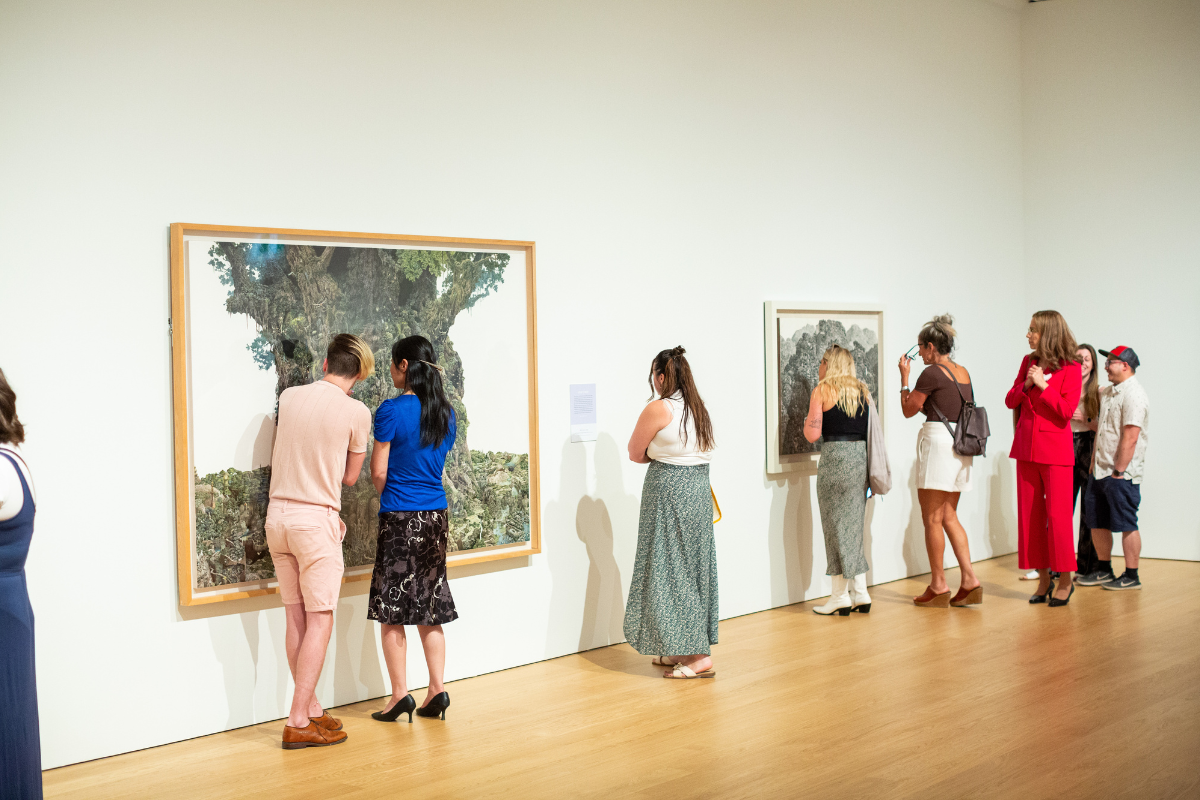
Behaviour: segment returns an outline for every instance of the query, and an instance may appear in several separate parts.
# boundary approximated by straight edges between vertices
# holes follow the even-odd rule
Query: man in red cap
[[[1141,540],[1137,517],[1148,437],[1148,397],[1134,374],[1140,363],[1135,352],[1130,347],[1120,346],[1109,351],[1099,350],[1106,357],[1105,368],[1111,384],[1100,391],[1101,403],[1092,465],[1093,479],[1085,503],[1086,520],[1091,528],[1099,565],[1097,570],[1077,577],[1076,584],[1083,586],[1099,586],[1111,590],[1141,589],[1138,572]],[[1119,578],[1113,574],[1111,563],[1114,530],[1122,534],[1125,571]]]

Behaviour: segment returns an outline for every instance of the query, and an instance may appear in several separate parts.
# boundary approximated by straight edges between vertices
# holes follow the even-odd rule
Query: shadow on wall
[[[907,488],[911,508],[909,518],[901,544],[901,553],[905,566],[905,571],[908,576],[919,575],[930,571],[928,554],[925,544],[925,531],[917,491],[917,467],[915,457],[909,469],[909,477]]]
[[[989,483],[988,514],[988,543],[990,550],[988,557],[1011,553],[1017,550],[1017,526],[1015,512],[1015,478],[1013,462],[1007,457],[998,455],[990,457],[992,461]]]
[[[342,597],[335,612],[333,651],[327,656],[326,667],[322,672],[321,684],[325,684],[332,674],[332,705],[336,706],[390,694],[390,682],[385,682],[380,664],[381,652],[378,642],[379,624],[366,618],[368,603],[363,598],[349,603],[348,598]],[[357,658],[351,655],[357,644]],[[328,690],[318,696],[329,697]]]
[[[771,603],[772,607],[802,602],[811,584],[814,556],[813,552],[814,514],[812,495],[815,473],[793,472],[773,477],[764,475],[764,485],[772,491],[768,542],[769,550]]]
[[[594,444],[563,442],[562,451],[559,498],[546,505],[544,516],[544,550],[553,580],[549,611],[550,621],[547,631],[570,630],[579,619],[579,638],[568,641],[549,637],[546,646],[547,657],[599,647],[623,641],[624,585],[616,553],[631,551],[636,540],[639,497],[625,493],[622,473],[624,453],[610,434],[601,434]],[[586,579],[581,571],[573,578],[572,540],[561,535],[572,527],[588,558]],[[595,472],[595,494],[588,493],[589,452]]]
[[[624,585],[614,550],[614,533],[613,516],[617,521],[621,536],[636,539],[640,499],[625,493],[621,470],[622,454],[615,440],[609,434],[599,434],[594,447],[594,464],[596,479],[596,497],[584,496],[580,499],[576,513],[576,534],[586,547],[589,563],[584,610],[578,646],[580,651],[624,641],[623,624],[625,601]]]

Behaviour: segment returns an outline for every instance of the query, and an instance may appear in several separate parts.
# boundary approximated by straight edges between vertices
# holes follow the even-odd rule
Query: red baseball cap
[[[1140,363],[1137,355],[1133,349],[1125,346],[1117,346],[1110,351],[1101,349],[1099,353],[1108,358],[1125,362],[1130,365],[1132,369],[1136,370]]]

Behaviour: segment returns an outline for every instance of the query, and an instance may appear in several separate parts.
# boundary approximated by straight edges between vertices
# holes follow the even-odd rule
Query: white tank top
[[[647,456],[653,460],[675,465],[692,466],[710,463],[712,459],[712,451],[701,451],[695,430],[694,419],[689,415],[686,428],[687,442],[683,441],[682,415],[685,407],[681,394],[677,393],[671,397],[653,402],[664,402],[672,412],[671,422],[657,432],[647,449]]]

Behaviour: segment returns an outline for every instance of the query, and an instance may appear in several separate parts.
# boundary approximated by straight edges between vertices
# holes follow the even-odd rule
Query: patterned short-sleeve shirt
[[[1140,485],[1142,481],[1148,438],[1148,397],[1135,376],[1131,376],[1121,383],[1108,386],[1100,390],[1100,407],[1095,456],[1094,477],[1098,479],[1111,476],[1122,432],[1125,426],[1137,426],[1140,430],[1132,459],[1123,474],[1126,479]]]

